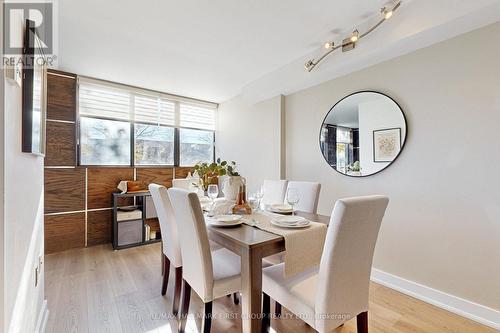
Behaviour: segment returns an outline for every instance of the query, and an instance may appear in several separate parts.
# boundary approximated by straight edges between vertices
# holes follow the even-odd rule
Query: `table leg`
[[[243,248],[241,254],[241,267],[242,289],[242,329],[244,333],[257,333],[261,331],[262,315],[261,303],[262,291],[262,258],[259,251],[255,249]]]

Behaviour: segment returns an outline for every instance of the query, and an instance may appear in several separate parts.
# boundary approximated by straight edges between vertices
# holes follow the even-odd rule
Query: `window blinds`
[[[183,127],[202,129],[211,130],[215,130],[215,109],[206,107],[180,103],[180,126]]]
[[[158,124],[170,126],[176,126],[209,130],[215,130],[215,115],[217,104],[193,100],[177,96],[153,92],[147,90],[86,78],[79,78],[79,114],[82,116],[132,121],[140,123]]]

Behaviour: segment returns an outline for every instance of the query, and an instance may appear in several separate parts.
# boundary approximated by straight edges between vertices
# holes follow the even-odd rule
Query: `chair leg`
[[[182,285],[182,267],[179,267],[175,268],[175,287],[173,303],[172,312],[176,317],[178,315],[179,305],[181,293]]]
[[[280,303],[276,301],[275,302],[275,316],[276,318],[281,317],[282,309],[282,307]]]
[[[167,290],[168,284],[169,275],[170,269],[170,261],[163,253],[163,279],[162,286],[161,295],[165,295]]]
[[[238,305],[239,303],[239,293],[233,293],[233,300],[234,304]]]
[[[265,333],[269,332],[270,328],[271,313],[270,308],[270,296],[264,293],[263,294],[262,310],[263,314],[262,327],[262,332],[266,332]]]
[[[357,315],[357,332],[360,333],[368,333],[368,312],[364,312]]]
[[[188,314],[190,299],[191,291],[191,287],[183,278],[183,297],[180,316],[179,321],[179,330],[178,328],[179,333],[184,333]]]
[[[212,313],[212,303],[211,301],[209,302],[204,304],[204,312],[203,329],[203,333],[210,333],[211,329]]]

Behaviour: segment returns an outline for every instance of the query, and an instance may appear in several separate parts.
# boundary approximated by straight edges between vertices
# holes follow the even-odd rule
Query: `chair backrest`
[[[174,213],[167,191],[166,187],[153,183],[149,185],[149,190],[151,194],[159,221],[162,238],[163,248],[163,253],[167,256],[174,267],[182,267],[182,260],[180,247],[178,237],[178,232]]]
[[[206,225],[204,219],[202,209],[197,194],[183,189],[169,188],[168,193],[175,213],[178,229],[179,239],[183,261],[183,277],[203,300],[212,299],[213,291],[213,273],[212,260]]]
[[[286,180],[264,180],[263,186],[264,194],[262,199],[262,203],[267,205],[276,204],[282,204],[284,200],[285,193],[288,181]]]
[[[321,184],[317,182],[293,181],[288,182],[287,190],[290,188],[296,188],[299,193],[299,202],[295,205],[295,209],[298,210],[310,213],[317,213],[318,202],[321,186]],[[284,202],[286,203],[286,192],[285,194]]]
[[[192,185],[196,180],[195,180],[191,178],[181,178],[177,179],[173,179],[172,182],[172,187],[185,189],[186,190],[190,190],[190,189]]]
[[[336,202],[330,221],[320,264],[316,298],[315,302],[316,322],[316,329],[320,331],[329,331],[347,320],[336,320],[324,314],[347,314],[354,316],[368,310],[369,282],[375,245],[382,220],[389,200],[386,196],[378,195],[341,199]]]

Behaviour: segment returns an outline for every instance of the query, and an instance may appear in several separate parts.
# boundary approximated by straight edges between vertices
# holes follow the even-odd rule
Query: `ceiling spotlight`
[[[313,68],[315,64],[314,65],[314,60],[310,60],[306,62],[304,66],[305,69],[309,71]]]
[[[354,30],[352,33],[351,38],[350,36],[350,41],[354,43],[358,41],[359,37],[359,32],[358,30]]]
[[[336,50],[339,49],[343,52],[354,50],[356,46],[360,39],[364,38],[373,32],[387,20],[392,17],[394,13],[401,5],[404,0],[388,0],[388,1],[381,10],[381,17],[377,20],[379,21],[375,23],[368,29],[360,33],[356,28],[351,35],[342,40],[340,45],[336,46],[333,41],[328,41],[323,44],[324,48],[326,49],[321,57],[307,61],[304,65],[305,69],[310,72],[314,69],[325,59]]]
[[[325,49],[329,49],[334,47],[334,42],[332,41],[328,41],[330,42],[325,42],[324,47]]]
[[[393,10],[391,9],[387,9],[389,8],[385,7],[381,9],[382,13],[382,14],[386,20],[392,17],[393,13]]]

